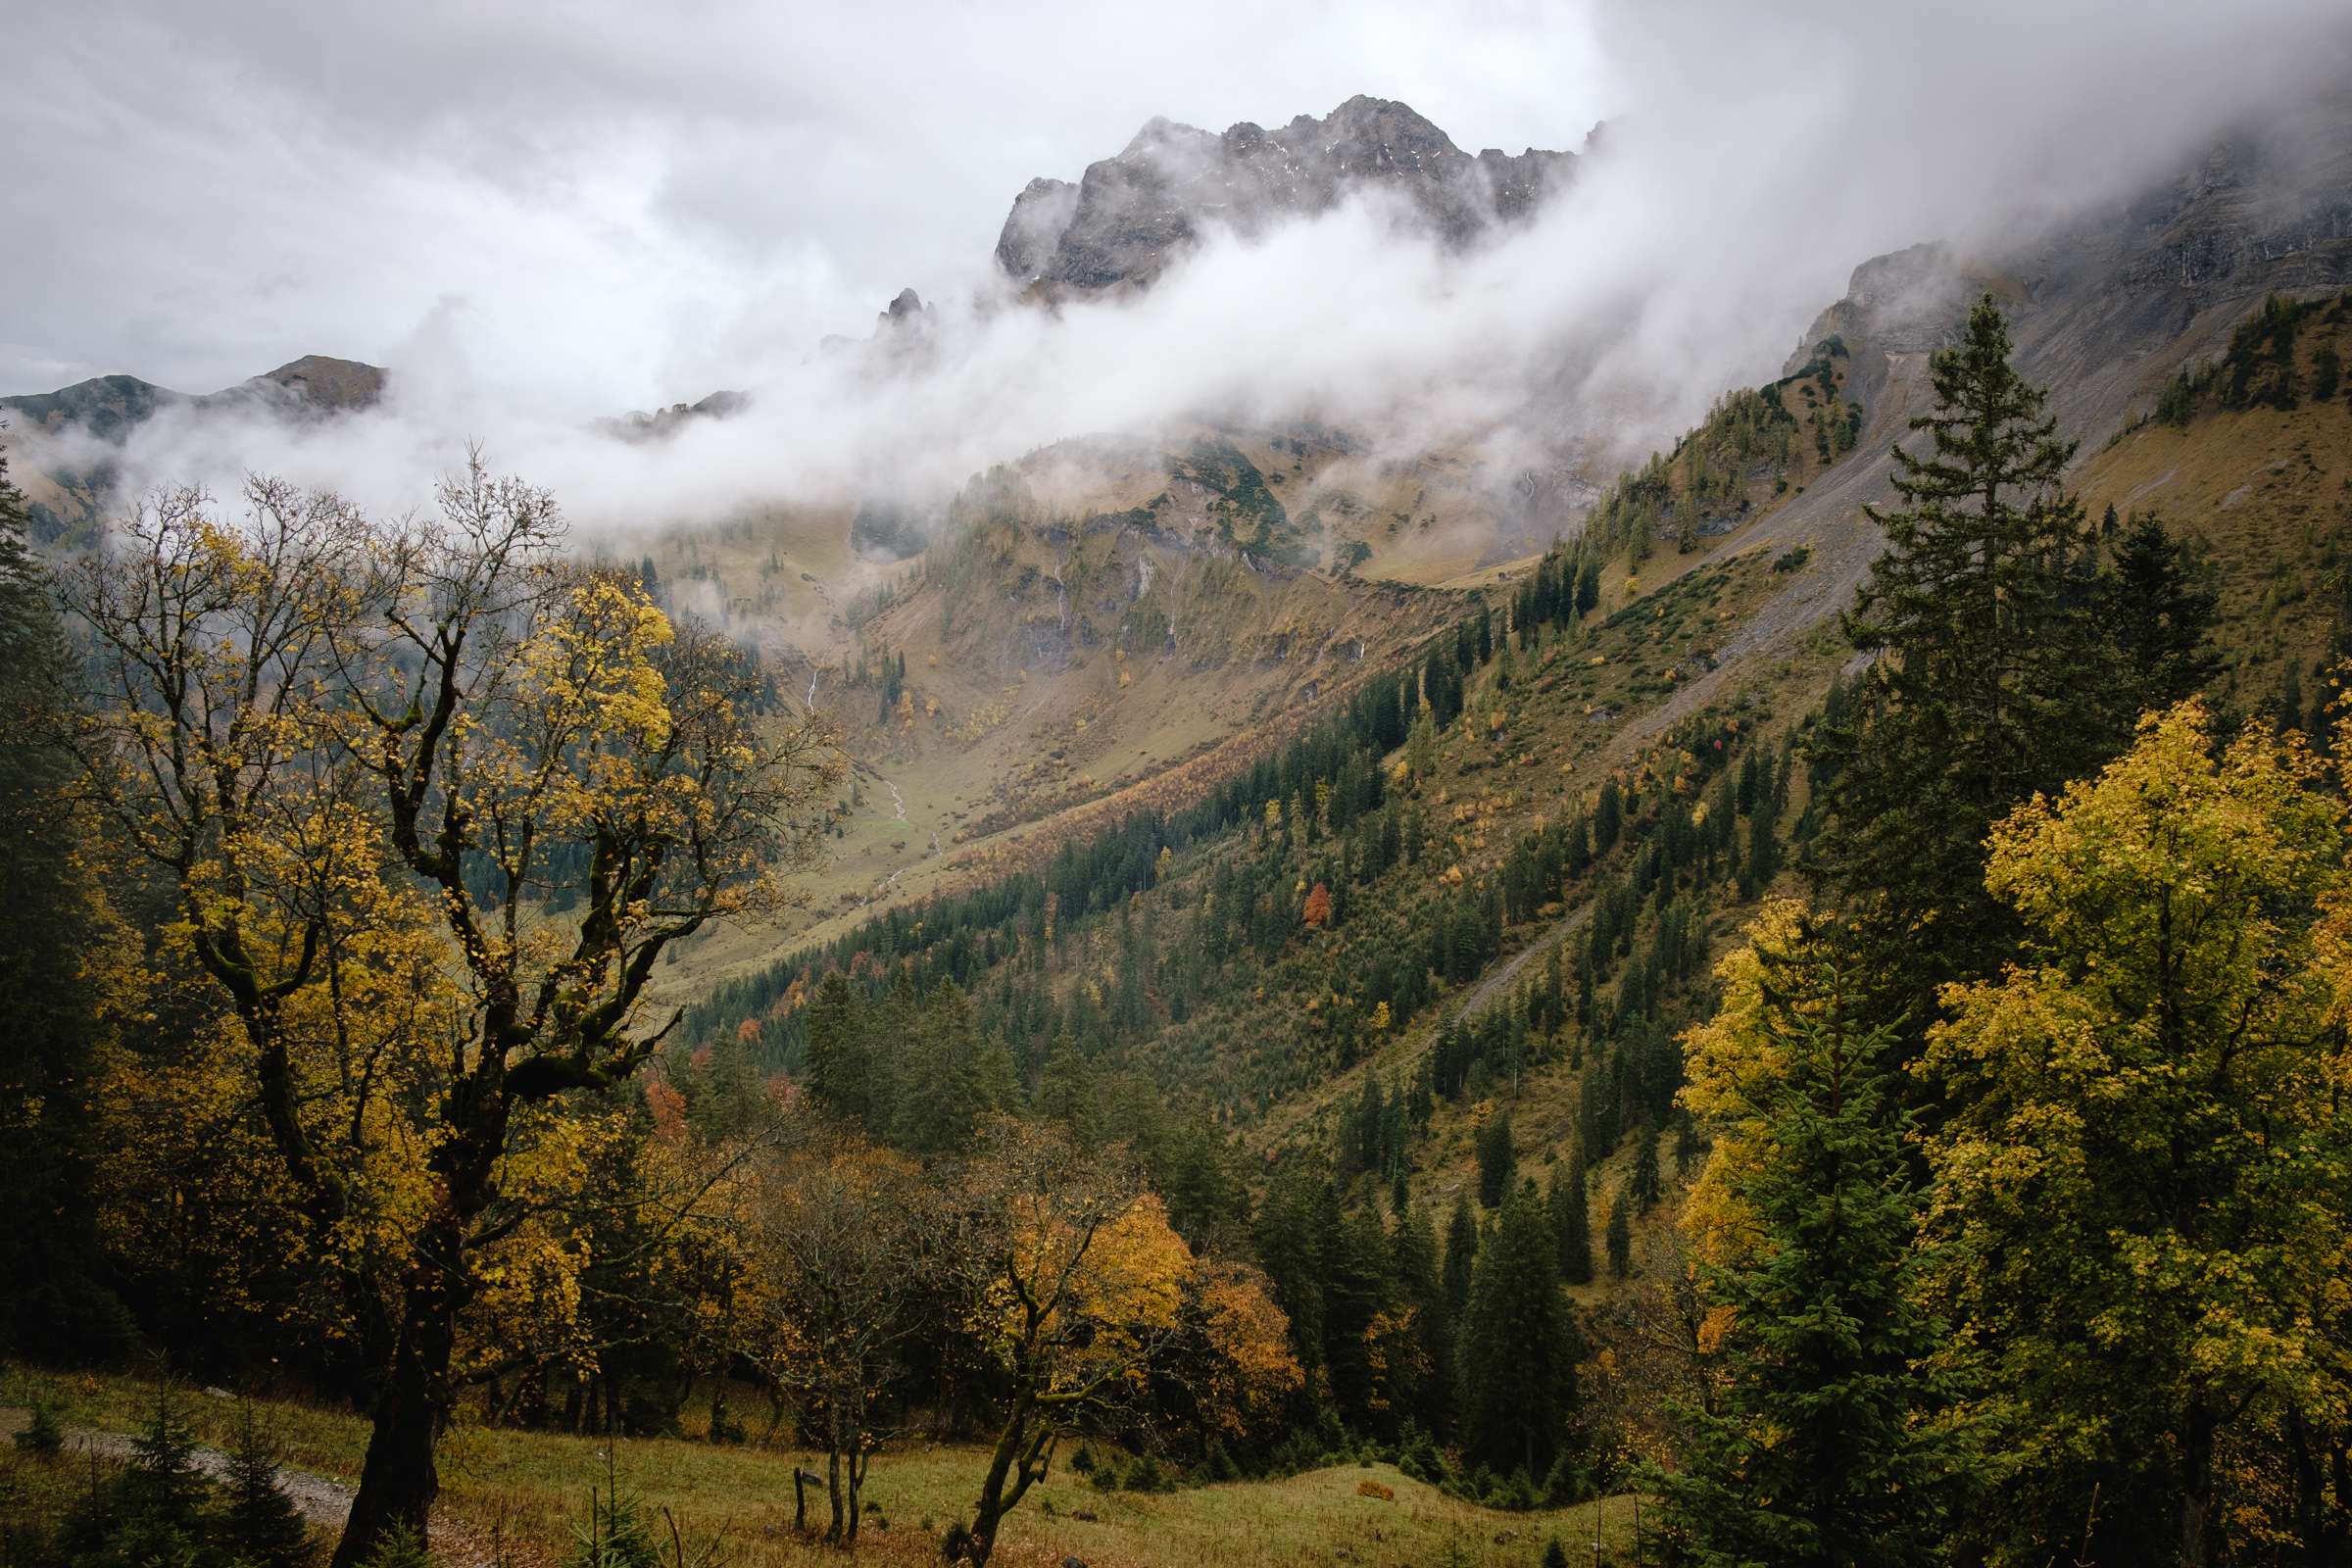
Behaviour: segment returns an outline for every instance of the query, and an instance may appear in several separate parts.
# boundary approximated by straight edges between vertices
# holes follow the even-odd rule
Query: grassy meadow
[[[1373,1568],[1535,1565],[1555,1534],[1574,1562],[1590,1562],[1596,1522],[1607,1561],[1629,1557],[1637,1503],[1627,1495],[1567,1509],[1510,1513],[1463,1503],[1384,1464],[1336,1465],[1275,1480],[1245,1481],[1152,1494],[1102,1491],[1064,1462],[1009,1515],[994,1562],[1023,1568],[1076,1558],[1093,1568],[1280,1568],[1340,1562]],[[714,1446],[689,1438],[625,1440],[609,1455],[604,1440],[459,1425],[443,1443],[436,1554],[456,1563],[537,1565],[564,1562],[610,1467],[624,1494],[634,1494],[665,1542],[664,1510],[676,1523],[689,1557],[711,1543],[728,1568],[781,1568],[845,1561],[842,1551],[793,1533],[793,1465],[822,1470],[822,1455],[782,1446]],[[980,1446],[910,1441],[885,1448],[873,1461],[865,1494],[881,1511],[869,1515],[853,1560],[906,1565],[939,1561],[938,1532],[969,1501],[988,1459]],[[11,1368],[0,1382],[0,1408],[19,1410],[36,1396],[51,1400],[70,1432],[133,1433],[156,1409],[155,1384],[115,1376],[36,1374]],[[259,1404],[284,1463],[347,1482],[357,1479],[367,1425],[350,1412],[271,1399]],[[175,1386],[175,1408],[201,1441],[220,1447],[232,1442],[238,1401],[221,1392]],[[0,1465],[30,1469],[41,1462],[0,1448]],[[811,1492],[811,1518],[822,1520],[822,1493]]]

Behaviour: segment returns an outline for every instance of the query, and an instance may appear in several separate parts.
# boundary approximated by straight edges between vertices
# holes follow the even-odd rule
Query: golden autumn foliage
[[[1925,1064],[1959,1108],[1927,1142],[1936,1181],[1929,1218],[1937,1299],[1962,1327],[1949,1355],[1978,1381],[1984,1413],[2007,1429],[2024,1457],[2021,1485],[2080,1485],[2112,1459],[2165,1446],[2183,1455],[2183,1507],[2210,1499],[2215,1433],[2302,1421],[2341,1422],[2352,1405],[2352,1054],[2346,1047],[2346,912],[2352,893],[2341,801],[2301,740],[2250,728],[2216,754],[2208,712],[2194,702],[2142,719],[2134,746],[2099,774],[2020,808],[1993,831],[1987,886],[2026,921],[2025,956],[1998,979],[1950,988]]]
[[[1769,900],[1744,933],[1746,939],[1729,950],[1715,968],[1723,999],[1713,1018],[1684,1034],[1687,1081],[1679,1102],[1713,1128],[1713,1152],[1687,1200],[1683,1221],[1698,1260],[1730,1267],[1755,1244],[1755,1230],[1734,1191],[1742,1179],[1762,1166],[1770,1155],[1769,1106],[1787,1066],[1771,1013],[1776,1009],[1819,1008],[1821,1002],[1774,985],[1774,966],[1827,958],[1824,939],[1810,910],[1797,900]]]
[[[93,718],[92,791],[177,895],[156,966],[209,982],[210,1026],[156,1074],[156,1091],[266,1144],[282,1270],[314,1282],[296,1296],[378,1386],[375,1437],[340,1556],[348,1562],[386,1529],[423,1523],[435,1486],[431,1449],[459,1381],[518,1355],[581,1360],[579,1288],[588,1222],[576,1200],[614,1130],[613,1117],[566,1097],[618,1084],[651,1056],[661,1026],[642,1009],[643,991],[665,947],[715,919],[770,906],[810,851],[838,765],[821,731],[762,722],[748,668],[709,632],[673,625],[636,581],[566,561],[553,499],[476,464],[442,487],[437,521],[377,523],[332,496],[255,479],[239,526],[223,524],[201,493],[175,492],[133,514],[68,584],[68,603],[91,635],[110,699]],[[238,1180],[195,1165],[191,1186]]]
[[[1192,1272],[1189,1295],[1207,1352],[1198,1370],[1195,1394],[1219,1427],[1235,1435],[1261,1429],[1278,1416],[1289,1399],[1303,1384],[1303,1372],[1290,1346],[1288,1318],[1276,1304],[1266,1278],[1254,1268],[1227,1262],[1201,1261]]]
[[[1005,1416],[969,1523],[956,1537],[965,1561],[985,1563],[1003,1516],[1048,1471],[1056,1440],[1091,1411],[1141,1403],[1154,1376],[1184,1382],[1221,1427],[1243,1431],[1299,1386],[1302,1374],[1288,1346],[1288,1321],[1256,1271],[1199,1259],[1168,1223],[1165,1208],[1120,1152],[1084,1152],[1060,1129],[998,1119],[960,1181],[957,1255],[969,1301],[967,1326],[1008,1381]]]

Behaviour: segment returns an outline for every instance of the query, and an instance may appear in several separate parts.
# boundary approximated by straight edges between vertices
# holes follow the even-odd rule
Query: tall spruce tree
[[[1855,987],[1815,931],[1802,928],[1786,951],[1758,942],[1721,1020],[1706,1032],[1693,1068],[1709,1109],[1732,1119],[1737,1155],[1725,1163],[1740,1242],[1702,1274],[1712,1305],[1729,1309],[1722,1393],[1707,1408],[1684,1410],[1678,1471],[1662,1477],[1670,1527],[1690,1562],[1715,1568],[1763,1562],[1798,1568],[1891,1568],[1939,1560],[1948,1532],[1958,1454],[1950,1430],[1928,1419],[1935,1390],[1920,1368],[1938,1339],[1917,1297],[1914,1236],[1920,1208],[1901,1145],[1908,1120],[1890,1092],[1893,1028],[1862,1025],[1850,1008]]]
[[[1448,1312],[1457,1322],[1467,1305],[1480,1240],[1476,1218],[1466,1196],[1457,1196],[1446,1230],[1441,1276],[1444,1297]]]
[[[2207,641],[2217,612],[2219,593],[2202,582],[2185,541],[2173,538],[2153,513],[2135,517],[2113,552],[2110,621],[2125,662],[2134,710],[2167,710],[2196,694],[2218,671],[2222,662]]]
[[[1739,893],[1742,901],[1751,900],[1768,889],[1782,867],[1782,850],[1777,831],[1777,810],[1769,808],[1774,803],[1763,801],[1750,818],[1747,853],[1739,869]]]
[[[1413,1309],[1415,1336],[1427,1360],[1427,1374],[1411,1411],[1427,1426],[1444,1430],[1449,1412],[1453,1362],[1452,1314],[1446,1302],[1434,1223],[1425,1208],[1399,1211],[1394,1233],[1395,1271],[1401,1299]]]
[[[1556,1169],[1546,1200],[1559,1250],[1562,1279],[1568,1284],[1588,1284],[1592,1278],[1592,1242],[1587,1171],[1581,1143],[1570,1157],[1564,1178]]]
[[[1961,341],[1932,358],[1933,409],[1911,422],[1931,438],[1925,453],[1893,449],[1896,508],[1869,511],[1888,541],[1843,623],[1852,646],[1872,659],[1843,719],[1815,726],[1816,778],[1836,777],[1809,869],[1851,914],[1880,1017],[1906,1017],[1917,1032],[1932,1019],[1937,986],[1991,971],[2016,939],[2016,922],[1984,891],[1984,840],[1992,822],[2019,801],[2086,772],[2122,748],[2134,710],[2090,574],[2096,532],[2061,480],[2076,445],[2059,437],[2043,392],[2016,373],[2005,318],[1987,295],[1971,310]]]
[[[1481,1206],[1492,1208],[1499,1206],[1511,1191],[1516,1167],[1516,1155],[1508,1112],[1495,1115],[1481,1129],[1477,1141]]]
[[[1321,1368],[1325,1337],[1325,1283],[1334,1253],[1342,1244],[1339,1207],[1327,1168],[1312,1160],[1292,1160],[1278,1168],[1268,1186],[1253,1220],[1254,1250],[1263,1261],[1278,1301],[1289,1318],[1293,1342],[1304,1366],[1312,1372]]]
[[[1561,1448],[1576,1392],[1575,1368],[1582,1345],[1570,1305],[1560,1288],[1556,1240],[1531,1181],[1506,1198],[1492,1238],[1480,1254],[1458,1339],[1458,1403],[1461,1441],[1473,1458],[1503,1471],[1523,1469],[1532,1480],[1544,1476]]]
[[[1614,777],[1605,778],[1599,790],[1592,816],[1593,847],[1596,853],[1604,854],[1614,847],[1622,827],[1622,811],[1621,793]]]
[[[197,1444],[176,1403],[169,1382],[158,1384],[153,1414],[132,1442],[130,1462],[117,1484],[122,1527],[132,1543],[128,1556],[133,1562],[192,1555],[208,1488],[196,1458]]]
[[[1645,1121],[1638,1138],[1636,1159],[1630,1182],[1633,1199],[1641,1212],[1646,1212],[1663,1197],[1663,1185],[1659,1154],[1659,1130],[1655,1121]]]
[[[1359,1430],[1385,1428],[1391,1437],[1400,1411],[1376,1409],[1376,1381],[1370,1360],[1373,1320],[1399,1297],[1392,1245],[1374,1206],[1361,1205],[1333,1226],[1325,1250],[1323,1288],[1323,1365],[1334,1399],[1344,1418]]]
[[[221,1543],[233,1559],[254,1568],[301,1568],[312,1556],[306,1526],[296,1506],[278,1481],[274,1453],[249,1402],[241,1408],[235,1446],[228,1456],[224,1504],[218,1522]]]

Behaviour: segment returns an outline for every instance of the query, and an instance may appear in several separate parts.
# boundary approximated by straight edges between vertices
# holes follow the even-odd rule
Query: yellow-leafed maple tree
[[[139,508],[66,592],[98,651],[110,699],[93,729],[92,774],[132,843],[175,883],[180,915],[166,936],[215,987],[239,1040],[216,1059],[258,1108],[301,1231],[290,1250],[341,1304],[369,1372],[372,1434],[337,1563],[349,1568],[395,1527],[422,1531],[438,1483],[433,1459],[469,1313],[504,1313],[517,1291],[563,1312],[569,1247],[544,1197],[577,1168],[592,1136],[566,1125],[578,1094],[618,1084],[648,1059],[666,1026],[644,1007],[644,991],[663,951],[712,920],[770,907],[808,854],[839,765],[819,728],[764,712],[749,662],[707,629],[673,624],[635,580],[568,559],[557,505],[543,490],[490,475],[477,457],[440,488],[436,517],[379,522],[331,495],[257,478],[233,524],[192,490]]]
[[[991,1127],[958,1185],[958,1238],[953,1252],[964,1274],[969,1329],[1006,1377],[1005,1414],[968,1524],[957,1523],[945,1544],[951,1557],[978,1566],[990,1560],[1004,1517],[1049,1470],[1057,1439],[1090,1415],[1121,1408],[1140,1415],[1154,1378],[1182,1382],[1215,1424],[1241,1427],[1269,1412],[1301,1384],[1302,1372],[1288,1347],[1288,1320],[1254,1270],[1199,1258],[1169,1224],[1164,1206],[1119,1151],[1090,1154],[1056,1127],[1001,1119]]]

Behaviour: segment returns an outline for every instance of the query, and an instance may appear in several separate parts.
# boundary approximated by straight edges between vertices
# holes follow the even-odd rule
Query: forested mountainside
[[[2340,670],[2352,651],[2352,192],[2342,138],[2229,145],[2184,179],[2010,256],[1926,247],[1866,263],[1772,381],[1729,390],[1671,447],[1591,482],[1592,505],[1544,551],[1404,582],[1365,578],[1352,544],[1419,532],[1442,461],[1377,465],[1341,431],[1209,426],[1061,444],[972,477],[933,536],[888,511],[747,517],[630,558],[563,549],[554,498],[473,465],[418,524],[258,479],[238,514],[184,493],[133,512],[104,554],[41,563],[11,486],[0,594],[7,708],[4,999],[24,1037],[0,1085],[5,1343],[27,1408],[4,1537],[23,1561],[307,1561],[259,1429],[197,1412],[236,1462],[205,1479],[183,1395],[154,1394],[137,1449],[60,1479],[61,1419],[122,1421],[122,1367],[285,1395],[304,1462],[345,1476],[337,1568],[484,1551],[608,1562],[748,1560],[1215,1561],[1255,1531],[1266,1562],[1642,1562],[2335,1563],[2352,1551],[2351,1110],[2352,872]],[[857,549],[902,563],[853,605],[797,563]],[[758,1504],[656,1527],[656,1503],[735,1494]]]
[[[1703,425],[1606,491],[1578,538],[1334,717],[1192,811],[1139,814],[1031,872],[889,915],[711,997],[686,1024],[720,1055],[748,1050],[889,1144],[951,1147],[990,1104],[1048,1103],[1072,1124],[1135,1143],[1189,1236],[1246,1235],[1294,1319],[1298,1353],[1351,1428],[1450,1430],[1470,1412],[1457,1360],[1470,1298],[1416,1292],[1414,1226],[1470,1239],[1533,1169],[1571,1282],[1605,1277],[1578,1292],[1616,1370],[1657,1326],[1633,1257],[1655,1248],[1649,1288],[1669,1287],[1692,1241],[1671,1214],[1707,1155],[1679,1042],[1724,1004],[1712,964],[1797,861],[1832,888],[1830,773],[1859,700],[1847,642],[1824,622],[1883,545],[1852,505],[1885,489],[1892,438],[1933,400],[1925,361],[1984,277],[1933,251],[1867,267],[1777,384],[1725,396]],[[2165,308],[2135,381],[2052,397],[2059,416],[2109,438],[2066,466],[2088,508],[2071,593],[2137,632],[2138,691],[2175,700],[2204,685],[2228,733],[2251,711],[2319,737],[2331,728],[2326,673],[2341,635],[2345,334],[2352,313],[2338,293],[2265,295],[2268,285],[2342,265],[2295,248],[2266,264],[2193,277]],[[2064,294],[2017,309],[2020,367],[2076,354]],[[1408,1318],[1421,1328],[1413,1361],[1437,1369],[1416,1407],[1384,1385],[1377,1336]],[[1531,1402],[1558,1418],[1516,1429],[1523,1458],[1558,1443],[1573,1401],[1555,1388]],[[2129,734],[2113,720],[2057,777],[2116,755]],[[2085,652],[2069,705],[2088,732],[2098,659]],[[1641,1393],[1581,1387],[1584,1403],[1626,1411]],[[1668,1464],[1675,1441],[1662,1421],[1643,1434]]]

